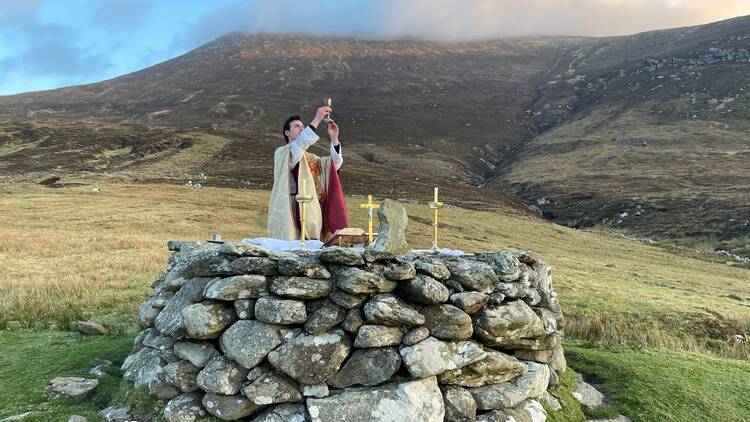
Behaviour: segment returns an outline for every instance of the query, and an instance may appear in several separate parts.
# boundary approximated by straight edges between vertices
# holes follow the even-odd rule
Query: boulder
[[[230,301],[241,299],[256,298],[268,295],[266,277],[262,275],[242,275],[213,280],[205,288],[203,295],[206,299],[212,299]]]
[[[542,405],[536,400],[528,400],[512,408],[508,408],[501,410],[494,410],[477,416],[477,422],[545,422],[547,418],[547,414]]]
[[[392,346],[396,346],[400,344],[402,339],[403,333],[399,327],[392,327],[380,325],[362,325],[357,332],[353,347],[360,348],[383,347]]]
[[[473,261],[469,261],[461,259],[449,261],[445,262],[451,274],[451,279],[456,281],[465,289],[471,291],[477,291],[488,294],[493,291],[498,280],[496,275],[492,268],[487,263]]]
[[[344,320],[341,324],[341,326],[346,332],[355,334],[364,323],[364,318],[361,309],[352,309],[348,311],[346,316]]]
[[[472,321],[470,316],[458,308],[447,304],[440,304],[423,307],[421,311],[425,318],[425,325],[429,330],[432,336],[439,339],[448,340],[465,340],[471,338],[473,333]]]
[[[604,406],[604,395],[592,386],[584,381],[580,374],[576,374],[576,382],[577,380],[576,388],[571,393],[575,399],[579,401],[586,409],[593,410]]]
[[[484,349],[487,354],[483,359],[458,369],[447,371],[439,375],[438,379],[441,384],[445,384],[456,385],[466,387],[478,387],[489,384],[500,384],[517,377],[528,370],[527,365],[514,357],[501,352],[490,349]]]
[[[250,384],[246,385],[243,389],[243,393],[250,401],[259,406],[290,402],[294,403],[302,401],[303,397],[295,382],[284,375],[274,371],[272,371],[263,375]]]
[[[339,370],[341,365],[348,355],[352,344],[343,330],[335,330],[334,331],[319,335],[300,334],[268,354],[268,361],[273,367],[300,383],[311,385],[319,384],[324,382]]]
[[[410,302],[427,305],[443,303],[448,301],[450,294],[447,288],[441,283],[435,279],[426,275],[420,274],[413,278],[399,283],[397,292],[399,296]]]
[[[375,422],[404,421],[442,422],[445,414],[442,396],[434,377],[389,384],[383,386],[355,388],[321,399],[307,399],[307,406],[308,413],[312,422],[367,421]]]
[[[303,324],[307,318],[305,303],[301,301],[281,299],[276,297],[267,296],[257,300],[255,307],[255,318],[259,321],[265,322],[271,324],[280,324],[284,325],[295,324]]]
[[[245,299],[243,300],[238,300],[234,301],[235,313],[239,319],[254,319],[254,309],[256,301],[252,299]]]
[[[156,377],[163,369],[166,364],[160,352],[154,349],[148,348],[144,348],[139,351],[127,357],[124,362],[121,368],[123,372],[123,378],[134,383],[136,387],[142,385],[148,385],[150,381]]]
[[[531,398],[539,398],[547,390],[550,375],[550,371],[547,365],[541,364],[534,362],[528,362],[528,371],[511,381],[499,384],[492,384],[474,388],[469,390],[476,401],[478,410],[488,410],[510,408],[515,406]]]
[[[381,294],[375,296],[365,304],[363,308],[366,320],[370,323],[393,326],[410,325],[421,325],[425,323],[425,317],[404,301],[392,294]]]
[[[231,267],[234,273],[239,274],[256,274],[268,276],[272,276],[278,274],[279,270],[277,261],[273,259],[264,257],[255,257],[250,256],[246,257],[242,257],[235,260],[231,263]]]
[[[404,365],[412,376],[416,378],[423,378],[441,374],[446,371],[460,368],[482,359],[486,356],[480,345],[472,341],[465,341],[453,343],[444,342],[429,336],[428,338],[413,346],[408,346],[401,348],[400,353]]]
[[[56,377],[47,383],[47,390],[57,394],[61,394],[70,398],[74,401],[82,401],[88,397],[98,384],[98,380],[94,379],[88,379],[77,377]]]
[[[246,376],[248,371],[237,363],[230,360],[223,356],[218,356],[211,360],[198,374],[197,379],[197,383],[200,388],[207,392],[230,396],[238,393]]]
[[[416,271],[414,265],[410,262],[398,260],[394,262],[389,263],[384,266],[380,265],[373,266],[373,268],[377,268],[377,272],[387,279],[394,281],[401,281],[411,279],[416,276]]]
[[[198,390],[197,380],[197,376],[201,369],[186,361],[180,361],[178,362],[170,363],[164,367],[165,380],[171,385],[177,388],[183,393],[190,393]]]
[[[206,411],[222,420],[238,420],[249,416],[261,409],[262,406],[257,405],[242,395],[223,395],[212,393],[206,393],[202,400],[202,404]]]
[[[244,243],[224,242],[219,249],[220,253],[236,257],[246,256],[259,257],[264,257],[268,256],[268,251],[262,247],[252,244]]]
[[[330,301],[326,301],[324,305],[310,315],[304,325],[307,332],[314,335],[321,334],[331,329],[342,322],[345,318],[347,314],[346,310]]]
[[[317,279],[305,277],[291,276],[287,277],[277,277],[271,280],[269,290],[275,295],[288,298],[304,300],[311,300],[326,297],[333,291],[333,283],[331,279]]]
[[[352,295],[390,292],[396,288],[397,283],[387,279],[377,274],[365,271],[355,267],[346,267],[337,272],[336,277],[336,284],[338,288]]]
[[[241,320],[236,322],[223,333],[220,338],[220,346],[226,357],[249,369],[254,367],[260,363],[267,355],[271,351],[281,344],[281,338],[278,327],[254,320]]]
[[[347,266],[357,266],[364,265],[364,260],[360,252],[353,248],[349,248],[333,246],[325,248],[321,253],[319,259],[323,262],[331,264]]]
[[[448,269],[442,262],[436,261],[421,261],[417,261],[415,266],[418,273],[424,274],[438,280],[444,281],[450,278],[450,273]]]
[[[108,331],[106,328],[99,324],[93,322],[87,321],[77,321],[77,330],[85,335],[107,335]]]
[[[509,251],[502,251],[495,255],[490,262],[490,265],[501,281],[510,282],[518,279],[520,275],[520,266],[522,265],[514,254]]]
[[[203,393],[192,393],[190,394],[184,394],[174,398],[167,403],[164,410],[164,417],[169,422],[196,422],[203,421],[208,419],[208,415],[201,402]]]
[[[160,400],[168,400],[180,395],[180,390],[166,380],[166,374],[163,370],[153,379],[148,383],[148,390],[150,395]]]
[[[182,338],[187,334],[181,312],[187,307],[202,300],[202,294],[205,287],[211,279],[207,278],[195,278],[189,280],[185,284],[168,302],[155,319],[155,327],[163,334],[176,338]]]
[[[378,209],[378,215],[380,223],[378,231],[378,236],[370,248],[374,251],[380,252],[405,253],[410,250],[406,241],[405,231],[408,223],[408,218],[406,210],[400,203],[386,198],[380,205]]]
[[[488,306],[472,316],[476,335],[490,346],[513,346],[516,341],[521,339],[543,337],[545,333],[542,322],[536,314],[527,304],[520,300],[516,300],[499,306]]]
[[[304,404],[285,403],[276,406],[270,409],[265,411],[257,417],[252,420],[252,422],[306,422],[306,410]]]
[[[303,276],[311,278],[320,278],[327,279],[331,277],[330,273],[319,261],[317,255],[311,254],[288,253],[278,254],[278,262],[280,274],[290,276]]]
[[[440,389],[442,393],[445,407],[445,421],[452,422],[475,422],[477,409],[473,396],[466,389],[455,386],[441,386]]]
[[[341,368],[328,382],[333,388],[345,388],[354,385],[372,386],[386,382],[397,372],[401,364],[401,358],[397,350],[392,347],[387,348],[375,348],[359,350],[355,350]]]
[[[188,337],[201,340],[218,338],[223,330],[234,322],[236,318],[233,305],[221,302],[203,302],[187,306],[181,313],[186,332]]]
[[[474,314],[487,305],[490,296],[480,292],[459,292],[450,296],[449,302],[469,315]]]
[[[354,295],[346,292],[342,290],[336,290],[327,297],[333,302],[340,306],[344,307],[346,309],[352,309],[361,307],[367,300],[368,296],[363,294],[361,295]]]
[[[200,368],[204,367],[212,358],[218,355],[218,352],[210,342],[204,341],[182,340],[175,342],[173,350],[176,356],[180,358],[188,361],[193,365]]]
[[[410,346],[416,344],[424,340],[430,336],[430,331],[425,327],[418,327],[413,329],[403,336],[402,341],[403,345]]]

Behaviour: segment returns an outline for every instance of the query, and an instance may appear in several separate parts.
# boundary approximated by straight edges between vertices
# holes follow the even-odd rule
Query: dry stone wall
[[[551,268],[530,252],[506,251],[460,255],[401,255],[336,247],[314,252],[276,252],[241,243],[208,244],[169,242],[171,253],[166,270],[153,284],[154,294],[139,307],[139,320],[144,329],[135,340],[134,349],[123,365],[124,377],[138,386],[146,385],[152,395],[167,402],[164,413],[168,421],[198,421],[214,416],[223,420],[279,421],[539,421],[547,418],[541,403],[566,367],[561,345],[563,318],[553,286]]]

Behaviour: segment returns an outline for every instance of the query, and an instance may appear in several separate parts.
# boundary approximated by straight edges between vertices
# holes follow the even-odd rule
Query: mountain
[[[558,37],[517,38],[471,43],[392,42],[228,34],[175,59],[104,82],[0,98],[0,175],[16,178],[28,173],[50,171],[70,177],[92,175],[141,181],[183,181],[204,172],[209,183],[267,188],[271,183],[270,161],[273,149],[281,143],[280,125],[288,115],[299,114],[308,119],[325,96],[333,98],[334,116],[341,125],[346,162],[342,175],[348,192],[424,200],[433,186],[442,186],[447,200],[464,206],[526,208],[507,192],[540,209],[544,216],[573,227],[607,227],[640,235],[709,246],[750,254],[750,177],[748,133],[747,71],[750,67],[750,16],[705,25],[606,38]]]

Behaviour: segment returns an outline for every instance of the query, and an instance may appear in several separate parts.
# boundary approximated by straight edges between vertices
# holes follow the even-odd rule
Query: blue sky
[[[137,70],[176,56],[231,31],[308,34],[318,36],[353,37],[372,39],[412,38],[439,41],[463,41],[519,35],[605,35],[628,34],[648,30],[704,23],[750,13],[750,0],[264,0],[0,0],[0,95],[99,81]]]

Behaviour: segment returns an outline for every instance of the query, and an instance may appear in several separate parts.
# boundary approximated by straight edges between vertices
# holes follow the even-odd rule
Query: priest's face
[[[286,136],[292,141],[296,139],[304,129],[304,125],[302,121],[298,120],[295,120],[290,123],[290,129],[285,132]]]

